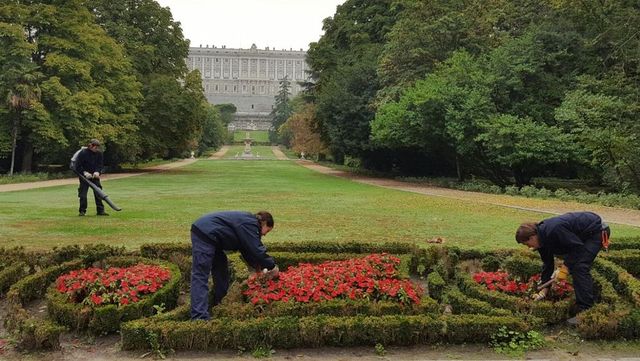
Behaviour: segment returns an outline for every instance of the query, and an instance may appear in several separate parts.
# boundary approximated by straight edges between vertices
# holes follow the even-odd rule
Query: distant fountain
[[[245,145],[243,153],[241,157],[244,158],[253,158],[253,153],[252,155],[251,148],[252,140],[250,136],[250,132],[246,132],[246,135],[244,141]]]

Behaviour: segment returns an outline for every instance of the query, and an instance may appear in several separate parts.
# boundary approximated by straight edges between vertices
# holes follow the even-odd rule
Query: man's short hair
[[[92,139],[89,141],[89,145],[101,146],[101,142],[97,139]]]

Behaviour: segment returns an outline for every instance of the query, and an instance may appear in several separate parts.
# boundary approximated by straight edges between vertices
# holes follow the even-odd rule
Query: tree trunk
[[[14,172],[15,161],[17,142],[17,140],[19,121],[17,117],[14,121],[12,132],[12,148],[11,163],[9,172],[9,176],[12,176]],[[16,116],[19,117],[19,115]]]
[[[23,145],[22,164],[21,170],[25,173],[31,173],[32,168],[33,156],[34,151],[33,146],[29,140],[25,139],[25,141]]]
[[[462,171],[462,168],[459,154],[456,153],[455,158],[456,170],[459,183],[460,182],[464,181],[464,175]]]

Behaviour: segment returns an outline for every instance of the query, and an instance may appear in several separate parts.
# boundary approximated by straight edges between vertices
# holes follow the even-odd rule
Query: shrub
[[[10,287],[13,284],[28,274],[29,270],[28,265],[24,262],[17,262],[4,268],[0,272],[0,295],[4,294]]]
[[[43,296],[48,286],[61,274],[82,266],[81,260],[75,260],[64,263],[60,265],[50,267],[20,280],[11,286],[7,294],[8,311],[4,323],[5,327],[13,334],[17,341],[18,348],[31,350],[36,349],[55,349],[59,348],[59,335],[65,329],[49,321],[43,322],[30,317],[24,306],[28,302]]]
[[[429,295],[433,298],[437,300],[441,300],[442,296],[446,283],[442,277],[439,273],[434,271],[428,274],[427,280]]]
[[[487,272],[497,272],[501,265],[501,261],[498,257],[491,255],[482,259],[481,263],[482,265],[482,269]]]
[[[541,263],[539,259],[534,259],[518,253],[514,255],[506,258],[503,264],[503,268],[512,276],[522,281],[528,280],[534,275],[540,273],[542,267]]]

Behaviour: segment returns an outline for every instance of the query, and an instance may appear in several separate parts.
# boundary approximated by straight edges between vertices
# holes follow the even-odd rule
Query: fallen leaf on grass
[[[427,243],[432,243],[441,244],[445,242],[445,239],[442,237],[437,237],[427,240]]]

